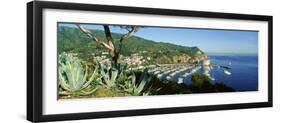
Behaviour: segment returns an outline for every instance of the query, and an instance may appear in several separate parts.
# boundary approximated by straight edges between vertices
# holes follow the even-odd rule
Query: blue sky
[[[258,32],[254,31],[247,31],[225,30],[201,29],[180,28],[154,27],[145,27],[140,29],[137,33],[134,34],[135,36],[139,36],[143,38],[152,40],[158,42],[166,42],[184,46],[196,46],[206,53],[209,54],[247,54],[256,55],[258,51]],[[102,25],[95,25],[83,24],[84,27],[90,29],[96,29],[103,30]],[[121,33],[125,33],[126,31],[114,26],[110,26],[111,32]],[[73,24],[60,24],[60,26],[65,26],[74,27],[78,28]]]

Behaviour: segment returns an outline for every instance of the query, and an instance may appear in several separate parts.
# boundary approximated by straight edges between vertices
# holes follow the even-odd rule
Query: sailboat
[[[224,73],[227,75],[231,75],[231,73],[226,69],[224,69]]]
[[[224,69],[224,73],[227,75],[231,75],[232,73],[227,70],[230,69],[231,63],[231,61],[229,61],[228,65],[229,67]]]

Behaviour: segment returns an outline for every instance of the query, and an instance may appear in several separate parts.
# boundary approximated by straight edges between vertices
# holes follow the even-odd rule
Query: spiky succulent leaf
[[[61,69],[59,69],[59,83],[61,87],[65,90],[70,91],[69,86],[66,81],[62,74],[63,74]]]
[[[139,85],[136,89],[137,93],[141,93],[144,89],[147,84],[151,81],[152,77],[146,77],[146,75],[143,79],[143,81],[142,79]]]
[[[118,75],[118,70],[114,69],[111,70],[111,75],[110,79],[112,79],[109,81],[114,82],[115,82]]]
[[[91,75],[90,79],[87,81],[88,72],[88,68],[87,64],[85,70],[82,65],[80,60],[78,58],[66,53],[62,53],[59,57],[59,80],[60,86],[66,91],[61,91],[60,95],[67,95],[65,94],[74,95],[79,95],[92,94],[90,93],[84,93],[87,92],[93,92],[97,89],[95,88],[90,88],[89,90],[89,86],[91,82],[96,76],[95,72]],[[87,89],[88,91],[83,90],[83,89]]]

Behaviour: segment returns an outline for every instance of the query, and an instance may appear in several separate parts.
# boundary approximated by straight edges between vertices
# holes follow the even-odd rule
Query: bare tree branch
[[[119,48],[116,47],[113,41],[115,41],[114,40],[111,33],[110,29],[108,25],[103,25],[106,38],[107,42],[100,41],[99,39],[88,30],[80,25],[81,24],[76,24],[79,29],[84,33],[91,39],[95,42],[103,46],[107,49],[108,49],[110,54],[111,54],[113,62],[116,63],[118,63],[118,61],[122,47],[122,41],[130,37],[139,30],[140,27],[136,26],[120,26],[120,28],[125,29],[129,32],[121,36],[121,38],[119,38]]]
[[[126,39],[130,37],[139,30],[140,27],[138,26],[127,26],[123,27],[120,27],[125,29],[128,30],[128,33],[124,35],[120,38],[120,42],[121,42]]]
[[[113,47],[109,45],[104,42],[101,41],[88,30],[83,27],[79,24],[76,24],[78,28],[90,38],[94,41],[98,43],[99,44],[100,44],[106,48],[111,51],[114,51],[114,47]]]

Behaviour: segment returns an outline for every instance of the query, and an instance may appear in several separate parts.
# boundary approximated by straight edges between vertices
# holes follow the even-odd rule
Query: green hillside
[[[135,53],[139,53],[143,51],[147,52],[146,53],[145,56],[151,56],[152,58],[157,57],[165,56],[166,57],[168,56],[187,55],[191,57],[194,57],[198,51],[202,52],[203,53],[199,48],[195,47],[190,47],[177,45],[169,43],[157,42],[139,37],[135,36],[132,36],[123,43],[121,54],[125,56],[128,56]],[[59,53],[63,52],[67,52],[78,53],[80,58],[81,57],[86,60],[91,58],[91,54],[93,53],[98,54],[105,51],[104,48],[101,47],[91,40],[83,33],[77,28],[62,26],[60,26],[58,32],[58,51]],[[93,34],[100,39],[104,40],[105,42],[105,35],[103,31],[101,30],[91,30],[92,34]],[[121,34],[116,33],[112,33],[112,37],[115,39],[120,38]]]

